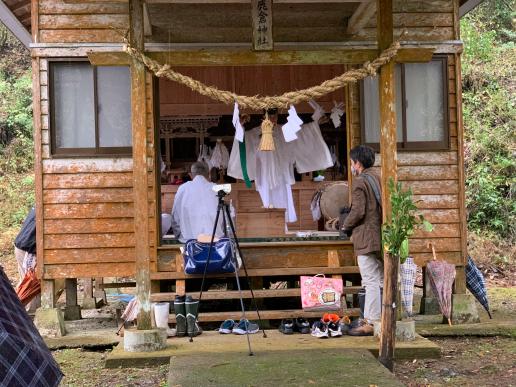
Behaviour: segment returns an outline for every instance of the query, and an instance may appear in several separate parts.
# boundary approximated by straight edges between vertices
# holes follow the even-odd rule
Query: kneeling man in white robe
[[[198,239],[199,235],[211,237],[217,212],[218,204],[218,198],[216,192],[212,191],[215,184],[209,181],[209,168],[207,164],[203,162],[195,162],[191,167],[191,173],[193,180],[185,183],[180,186],[175,196],[172,212],[172,230],[176,238],[183,243],[191,239]],[[223,236],[222,219],[222,214],[220,214],[218,225],[215,236],[219,238]]]

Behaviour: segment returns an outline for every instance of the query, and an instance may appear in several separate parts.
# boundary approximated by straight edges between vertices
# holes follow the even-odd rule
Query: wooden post
[[[55,294],[55,285],[54,280],[41,280],[41,307],[46,309],[50,309],[55,308],[56,303]]]
[[[387,221],[387,215],[391,213],[390,196],[388,189],[388,183],[391,178],[396,182],[397,169],[396,107],[394,71],[394,62],[392,61],[380,68],[379,92],[380,100],[380,128],[381,132],[380,139],[381,165],[383,221]],[[380,342],[379,361],[390,370],[393,371],[393,359],[395,342],[398,271],[398,258],[386,254],[384,258],[384,279],[383,302],[381,325],[382,325]],[[393,41],[393,25],[392,0],[377,0],[377,32],[378,48],[380,52],[386,49]]]
[[[145,70],[144,65],[133,58],[131,62],[131,103],[132,125],[133,174],[135,241],[135,264],[137,295],[141,308],[137,318],[137,329],[142,330],[151,329],[150,277],[149,232],[149,224],[148,220],[149,210],[147,193],[148,189],[147,162],[146,109],[146,93]],[[144,50],[144,37],[143,4],[141,0],[129,0],[130,36],[131,44],[139,50]]]

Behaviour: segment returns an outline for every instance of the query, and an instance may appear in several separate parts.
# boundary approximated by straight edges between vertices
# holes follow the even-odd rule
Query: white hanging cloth
[[[210,170],[213,166],[211,162],[210,150],[208,146],[204,144],[201,144],[199,153],[197,161],[200,162],[205,162],[208,166]]]
[[[303,125],[301,130],[297,133],[298,139],[288,144],[291,149],[290,151],[293,156],[298,173],[303,173],[322,170],[332,167],[334,164],[329,149],[322,136],[319,124],[316,122],[312,122]]]
[[[227,148],[221,139],[217,139],[216,145],[212,151],[210,160],[213,167],[224,169],[228,168],[229,158],[229,153]]]

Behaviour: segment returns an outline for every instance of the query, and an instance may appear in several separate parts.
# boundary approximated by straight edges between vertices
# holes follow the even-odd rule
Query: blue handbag
[[[213,244],[210,260],[206,273],[235,273],[235,266],[233,260],[233,244],[229,238],[222,238]],[[183,255],[184,259],[184,270],[186,274],[203,274],[204,272],[210,248],[210,243],[206,243],[200,242],[195,239],[186,241]]]

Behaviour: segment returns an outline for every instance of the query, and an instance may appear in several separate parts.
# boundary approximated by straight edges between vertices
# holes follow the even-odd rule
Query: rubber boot
[[[174,310],[176,318],[176,336],[181,337],[186,335],[187,329],[186,313],[185,302],[185,296],[176,295],[174,302]]]
[[[187,332],[188,336],[192,337],[200,335],[202,333],[202,329],[199,326],[197,321],[199,304],[199,300],[194,300],[191,296],[187,296],[185,302],[186,313],[187,327]]]

